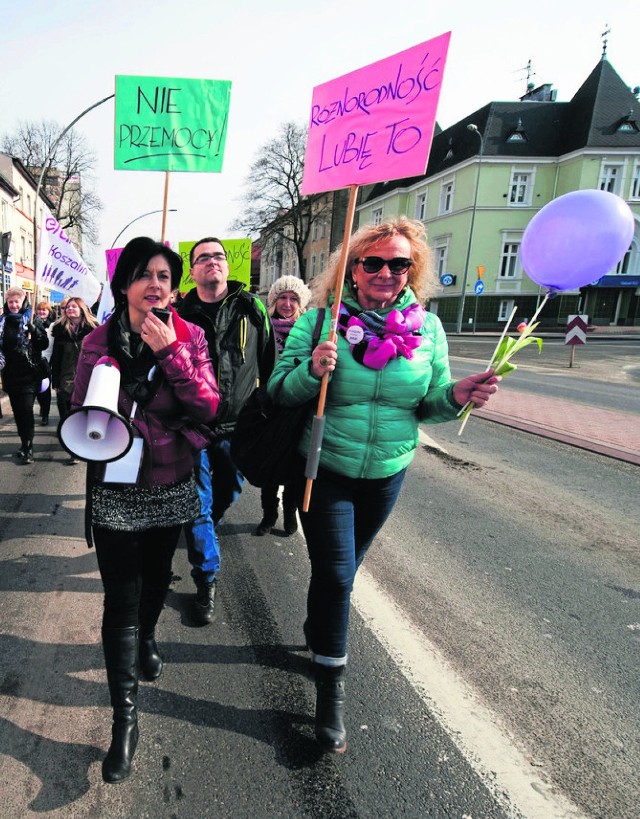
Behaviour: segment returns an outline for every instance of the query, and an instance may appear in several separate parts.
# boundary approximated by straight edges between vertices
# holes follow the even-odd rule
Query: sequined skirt
[[[92,523],[95,527],[120,531],[143,531],[151,528],[181,525],[191,522],[200,514],[200,501],[194,477],[190,475],[188,479],[171,484],[157,486],[149,489],[133,485],[117,484],[94,484],[92,492]]]

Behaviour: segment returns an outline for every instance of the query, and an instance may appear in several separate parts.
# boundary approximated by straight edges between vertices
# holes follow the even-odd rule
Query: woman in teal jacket
[[[437,285],[422,223],[403,218],[378,225],[363,227],[352,236],[347,259],[345,283],[338,321],[338,344],[325,340],[312,349],[312,335],[317,311],[307,311],[296,323],[268,384],[270,393],[285,375],[278,400],[290,406],[306,402],[319,393],[322,376],[330,374],[325,409],[325,425],[318,474],[313,486],[309,511],[300,515],[312,566],[304,631],[312,661],[317,691],[315,732],[324,750],[345,751],[344,688],[350,596],[357,569],[370,545],[391,512],[418,442],[418,422],[436,423],[454,419],[468,400],[481,407],[497,389],[498,378],[489,371],[455,382],[451,380],[446,337],[439,319],[421,306],[436,290]],[[317,307],[332,303],[341,249],[337,248],[325,273],[312,282]],[[307,457],[311,418],[300,444],[300,455]],[[305,483],[302,457],[297,491],[300,506]],[[328,311],[322,338],[328,337],[330,317]]]

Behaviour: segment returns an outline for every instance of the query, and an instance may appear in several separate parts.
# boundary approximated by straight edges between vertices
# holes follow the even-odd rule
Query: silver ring
[[[328,356],[324,355],[322,355],[319,360],[319,365],[323,367],[325,367],[329,364],[330,360]]]

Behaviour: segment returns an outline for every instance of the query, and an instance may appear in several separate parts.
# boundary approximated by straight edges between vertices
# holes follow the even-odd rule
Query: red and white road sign
[[[565,345],[572,345],[585,344],[588,322],[588,315],[568,315],[567,332],[565,338]]]

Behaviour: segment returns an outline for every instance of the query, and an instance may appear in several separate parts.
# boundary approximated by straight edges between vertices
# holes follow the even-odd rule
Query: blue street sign
[[[451,286],[454,282],[455,280],[453,275],[448,273],[446,273],[441,276],[440,280],[442,285],[445,286]]]
[[[484,284],[482,280],[477,280],[475,283],[474,287],[474,291],[476,295],[480,295],[483,293],[484,289]]]

